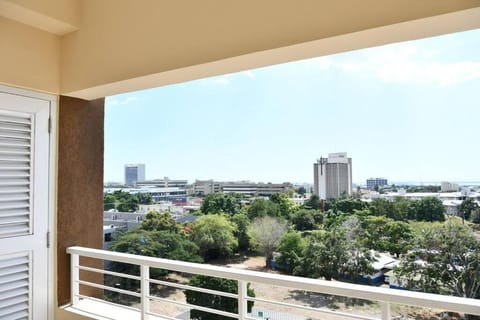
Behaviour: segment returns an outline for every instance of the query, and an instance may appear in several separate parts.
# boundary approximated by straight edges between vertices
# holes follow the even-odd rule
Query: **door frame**
[[[47,258],[48,262],[47,271],[47,282],[48,320],[53,320],[55,315],[55,276],[55,267],[56,251],[53,250],[56,248],[56,205],[56,197],[57,181],[56,177],[57,167],[57,145],[58,139],[57,134],[58,112],[58,96],[38,92],[30,90],[6,86],[0,84],[0,92],[15,95],[43,100],[49,102],[50,120],[50,132],[48,140],[49,144],[48,175],[49,179],[48,184],[48,223],[49,239],[46,239],[50,244],[47,250]]]

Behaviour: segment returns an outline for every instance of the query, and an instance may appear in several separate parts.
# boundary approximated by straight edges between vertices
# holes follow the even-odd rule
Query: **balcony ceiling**
[[[17,37],[7,56],[20,57],[17,51],[34,49],[28,41],[30,34],[41,32],[48,47],[39,42],[37,51],[42,57],[34,57],[37,64],[46,61],[43,66],[34,65],[28,58],[28,53],[20,52],[21,57],[25,56],[25,70],[9,75],[9,61],[0,61],[0,68],[7,68],[5,75],[0,77],[0,82],[89,99],[135,90],[311,57],[395,42],[466,30],[480,27],[480,2],[476,0],[333,0],[329,1],[307,0],[292,1],[262,0],[231,1],[217,0],[192,1],[126,0],[0,0],[0,25],[5,26],[0,32],[1,37],[7,32],[20,32],[22,36]],[[28,78],[29,62],[36,78]],[[48,78],[45,73],[48,69],[55,73]],[[38,81],[38,77],[47,77],[47,81]],[[27,25],[28,30],[18,24]]]

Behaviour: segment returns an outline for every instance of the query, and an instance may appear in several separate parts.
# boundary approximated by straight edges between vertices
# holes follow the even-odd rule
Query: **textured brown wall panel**
[[[89,101],[61,96],[59,104],[59,115],[58,174],[57,233],[58,302],[60,306],[70,301],[70,258],[66,253],[66,248],[75,245],[101,249],[103,238],[103,173],[104,138],[104,99]],[[101,283],[103,278],[96,276],[84,278],[93,282]],[[83,293],[98,295],[98,290],[87,290]],[[102,262],[98,261],[89,261],[98,267],[102,267]]]

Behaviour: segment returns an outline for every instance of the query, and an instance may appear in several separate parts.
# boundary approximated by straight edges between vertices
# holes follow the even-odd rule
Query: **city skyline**
[[[480,181],[475,165],[480,157],[474,130],[480,117],[476,94],[480,85],[479,30],[361,50],[215,77],[106,98],[105,133],[105,181],[122,181],[123,167],[125,163],[146,163],[148,180],[168,176],[174,179],[250,180],[260,182],[313,182],[311,163],[322,155],[334,152],[347,152],[354,160],[353,183],[362,183],[369,177],[385,177],[392,182]]]

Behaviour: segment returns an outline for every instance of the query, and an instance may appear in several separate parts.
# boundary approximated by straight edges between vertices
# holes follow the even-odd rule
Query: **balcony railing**
[[[290,276],[209,265],[185,262],[79,247],[71,247],[66,250],[71,256],[71,302],[70,310],[82,310],[91,317],[95,317],[97,311],[92,309],[103,309],[108,315],[98,316],[97,319],[178,319],[171,316],[153,312],[150,306],[157,301],[170,303],[189,309],[194,309],[241,320],[259,320],[258,316],[247,313],[247,305],[250,300],[255,303],[270,304],[274,310],[276,306],[287,307],[300,315],[304,312],[323,314],[334,318],[371,320],[376,319],[388,320],[392,319],[391,305],[403,305],[476,315],[480,315],[480,300],[471,299],[376,287]],[[328,295],[348,297],[378,302],[381,307],[381,317],[373,317],[342,312],[323,308],[319,308],[270,300],[260,297],[247,297],[247,283],[272,285]],[[236,299],[238,303],[238,313],[233,313],[202,306],[193,305],[186,302],[173,300],[151,294],[150,289],[152,285],[168,286],[182,290],[191,290]],[[181,273],[203,275],[220,278],[232,279],[238,281],[238,294],[234,294],[201,288],[167,281],[152,279],[149,275],[152,268],[168,270]],[[109,301],[91,297],[80,294],[80,286],[89,286],[138,298],[141,302],[137,308],[122,305]],[[81,271],[97,273],[105,275],[130,279],[140,282],[139,290],[133,291],[122,289],[104,284],[90,282],[80,279]],[[84,257],[130,264],[138,266],[140,270],[140,275],[125,274],[79,265],[80,257]],[[293,319],[287,315],[283,319]]]

